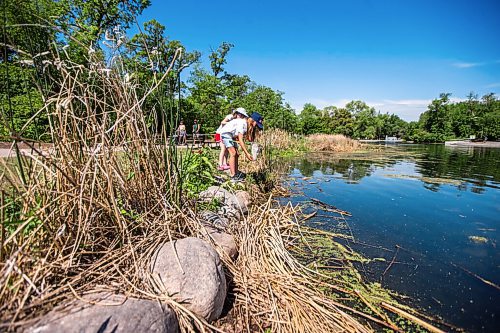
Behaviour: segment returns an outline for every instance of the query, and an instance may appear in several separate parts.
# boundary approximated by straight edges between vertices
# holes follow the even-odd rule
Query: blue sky
[[[425,111],[429,102],[443,92],[450,92],[455,99],[464,99],[469,92],[473,91],[480,96],[492,92],[500,96],[500,0],[454,1],[403,0],[283,1],[199,1],[190,0],[176,1],[154,1],[139,19],[141,23],[154,18],[166,27],[166,34],[172,39],[180,40],[188,49],[201,51],[204,58],[224,40],[235,45],[229,55],[226,68],[230,73],[245,74],[256,82],[284,92],[284,97],[299,113],[304,104],[309,102],[321,108],[329,105],[344,106],[349,100],[360,99],[382,112],[396,113],[406,120],[416,120],[421,112]]]

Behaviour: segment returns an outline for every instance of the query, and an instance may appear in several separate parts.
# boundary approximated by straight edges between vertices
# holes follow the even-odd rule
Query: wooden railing
[[[216,147],[220,146],[220,143],[215,141],[214,134],[187,134],[186,137],[185,142],[187,146],[205,146]],[[181,145],[185,144],[181,142],[182,138],[178,135],[174,135],[171,137],[177,145]]]

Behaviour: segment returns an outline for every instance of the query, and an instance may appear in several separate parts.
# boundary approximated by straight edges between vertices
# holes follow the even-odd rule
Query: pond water
[[[306,201],[313,198],[350,212],[353,216],[347,218],[348,232],[353,234],[355,240],[347,245],[371,258],[384,258],[385,261],[373,261],[358,267],[368,280],[380,282],[385,286],[409,297],[406,302],[443,318],[446,322],[473,332],[498,332],[500,328],[500,255],[498,247],[500,243],[500,148],[450,148],[443,145],[378,145],[371,153],[343,155],[314,154],[293,160],[288,184],[295,193],[292,200],[296,202]],[[312,226],[335,231],[347,227],[323,213],[308,221]]]

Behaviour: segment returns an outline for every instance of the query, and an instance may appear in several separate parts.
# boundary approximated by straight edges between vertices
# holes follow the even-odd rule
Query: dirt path
[[[16,155],[15,151],[11,142],[0,142],[0,157],[13,157]],[[31,153],[31,148],[27,145],[24,143],[18,143],[18,146],[22,154],[27,154]],[[37,143],[35,146],[39,149],[43,151],[46,151],[52,147],[52,144],[48,143]]]

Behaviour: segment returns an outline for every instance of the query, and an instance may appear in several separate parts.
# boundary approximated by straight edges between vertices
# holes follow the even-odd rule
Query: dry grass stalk
[[[324,151],[343,152],[347,152],[354,151],[360,148],[361,144],[357,141],[349,138],[343,135],[337,134],[333,135],[321,134],[314,134],[307,137],[308,146],[311,151]]]
[[[109,289],[140,297],[160,299],[173,305],[186,329],[209,327],[180,305],[158,294],[146,268],[151,252],[162,242],[196,233],[199,225],[190,209],[179,210],[178,204],[181,200],[180,179],[174,147],[156,145],[145,111],[142,107],[145,98],[155,87],[138,97],[136,89],[114,72],[107,74],[98,61],[86,68],[54,55],[54,66],[59,72],[58,93],[46,98],[46,105],[39,112],[45,112],[49,118],[53,145],[50,155],[44,154],[30,142],[19,137],[14,138],[32,148],[32,153],[19,158],[21,167],[17,170],[4,162],[0,177],[8,189],[9,200],[2,199],[2,217],[9,212],[12,222],[8,227],[8,232],[3,235],[6,219],[2,219],[2,260],[0,264],[0,330],[12,329],[30,322],[65,300],[93,290]],[[20,177],[19,169],[26,176]],[[156,84],[166,77],[167,72]]]
[[[266,129],[263,133],[261,137],[258,138],[258,142],[262,144],[263,146],[268,147],[272,147],[281,150],[285,150],[289,149],[293,147],[297,144],[297,139],[293,137],[293,135],[286,131],[281,129]]]
[[[244,323],[246,331],[264,330],[269,329],[273,332],[366,332],[371,331],[338,307],[335,301],[323,294],[320,290],[313,272],[305,268],[290,253],[288,248],[294,245],[300,232],[299,226],[294,219],[295,211],[292,206],[273,208],[270,200],[250,213],[248,221],[236,231],[240,248],[240,255],[237,262],[228,266],[234,281],[236,297],[234,313],[239,321]]]

